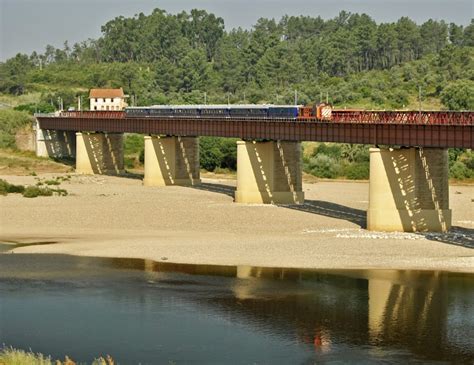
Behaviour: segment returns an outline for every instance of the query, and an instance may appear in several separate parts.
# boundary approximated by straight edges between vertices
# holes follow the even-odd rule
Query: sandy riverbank
[[[364,230],[368,196],[368,183],[324,182],[303,185],[307,203],[302,206],[253,206],[233,203],[234,180],[204,179],[204,185],[196,188],[173,187],[153,188],[142,186],[141,180],[106,176],[73,176],[72,180],[61,184],[71,194],[66,197],[45,197],[30,199],[14,194],[0,198],[0,242],[27,243],[39,243],[31,246],[17,247],[12,243],[13,253],[57,253],[90,256],[145,258],[160,261],[183,263],[313,268],[371,268],[448,270],[474,272],[474,186],[451,186],[450,195],[454,230],[446,234],[429,234],[379,233]],[[31,176],[4,176],[10,183],[33,184],[36,180]]]

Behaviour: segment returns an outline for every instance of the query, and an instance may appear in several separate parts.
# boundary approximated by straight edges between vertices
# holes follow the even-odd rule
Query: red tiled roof
[[[124,98],[124,93],[122,88],[118,88],[120,89],[91,89],[90,91],[89,98],[115,98],[117,97]]]

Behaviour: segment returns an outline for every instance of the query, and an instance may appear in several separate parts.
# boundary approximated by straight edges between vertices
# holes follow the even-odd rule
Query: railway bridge
[[[371,145],[370,160],[369,208],[367,214],[367,225],[369,230],[396,231],[447,231],[451,225],[448,188],[448,148],[474,148],[474,112],[349,111],[334,110],[331,121],[309,120],[299,121],[281,118],[167,117],[127,117],[124,112],[116,111],[86,112],[62,112],[56,115],[37,115],[36,150],[38,156],[76,157],[76,172],[86,174],[119,174],[124,170],[123,153],[123,133],[144,133],[145,151],[145,174],[143,183],[147,186],[191,185],[200,184],[198,136],[236,137],[241,139],[237,144],[237,187],[234,200],[239,203],[301,204],[305,201],[302,186],[301,141],[333,142]]]

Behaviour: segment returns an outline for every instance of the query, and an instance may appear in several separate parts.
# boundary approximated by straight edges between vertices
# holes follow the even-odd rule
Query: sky
[[[109,20],[121,15],[129,17],[141,12],[148,14],[155,8],[160,8],[174,14],[184,10],[188,11],[194,8],[204,9],[223,18],[227,29],[237,27],[250,28],[261,17],[280,19],[284,14],[293,15],[320,16],[325,19],[334,18],[342,9],[355,13],[366,13],[378,22],[392,22],[403,16],[408,16],[419,24],[431,18],[459,24],[468,25],[474,16],[474,0],[0,0],[0,61],[4,61],[19,52],[29,54],[33,51],[43,52],[47,44],[60,48],[67,39],[70,45],[76,42],[101,37],[100,27]]]

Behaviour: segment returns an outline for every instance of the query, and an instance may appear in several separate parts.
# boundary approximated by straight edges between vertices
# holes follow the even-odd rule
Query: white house
[[[122,87],[118,89],[91,89],[89,94],[90,104],[90,111],[98,110],[102,111],[111,110],[122,110],[128,105],[125,101],[126,95],[124,95]]]

